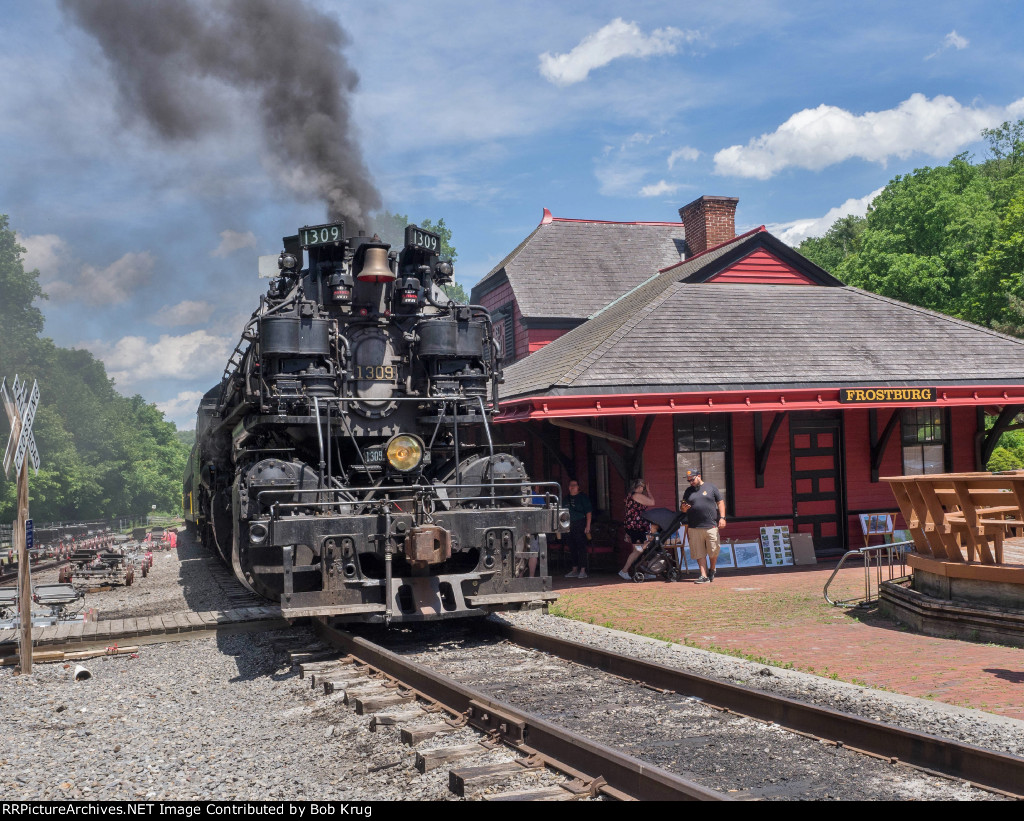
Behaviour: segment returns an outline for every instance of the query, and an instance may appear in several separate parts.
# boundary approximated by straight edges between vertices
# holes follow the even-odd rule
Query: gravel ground
[[[6,799],[125,799],[276,798],[353,801],[399,799],[448,800],[447,767],[420,775],[413,767],[415,753],[400,744],[394,727],[370,733],[367,719],[332,699],[317,695],[289,669],[281,643],[299,647],[313,640],[308,630],[298,629],[277,634],[243,634],[144,646],[136,658],[121,656],[83,662],[94,675],[89,681],[73,682],[74,666],[36,663],[32,676],[13,676],[11,668],[0,668],[0,695],[6,731],[0,735],[0,794]],[[1024,754],[1024,722],[975,711],[877,691],[536,613],[507,615],[515,623],[734,682],[1019,755]],[[156,554],[153,570],[133,585],[87,596],[85,604],[107,618],[232,607],[239,593],[222,571],[212,575],[214,561],[184,539],[178,550]],[[474,733],[461,731],[427,747],[476,741]],[[501,760],[510,754],[496,750],[487,761]],[[44,571],[35,581],[50,581]]]
[[[448,789],[448,767],[421,774],[415,769],[415,751],[401,743],[397,726],[369,731],[369,720],[341,702],[340,695],[324,696],[291,670],[285,650],[306,647],[315,639],[307,628],[272,633],[226,635],[143,646],[136,656],[103,657],[81,662],[93,675],[90,680],[74,682],[74,664],[35,664],[30,676],[14,676],[11,667],[0,668],[0,700],[5,729],[0,735],[0,797],[5,800],[130,800],[269,799],[362,801],[377,800],[458,800]],[[131,586],[87,595],[85,605],[106,618],[222,608],[238,591],[212,560],[185,543],[176,551],[157,553],[150,573]],[[439,740],[421,742],[420,749],[478,742],[476,731],[460,730]],[[559,780],[551,773],[528,773],[505,785],[506,789],[545,786]],[[512,760],[512,752],[497,748],[476,764]],[[436,716],[409,725],[436,723]],[[33,582],[49,581],[45,570]]]
[[[84,609],[95,609],[100,620],[133,617],[140,617],[191,610],[206,611],[238,606],[266,604],[262,599],[244,590],[221,563],[186,537],[182,537],[176,550],[158,550],[153,553],[153,564],[146,578],[137,570],[133,585],[117,585],[106,591],[87,593],[79,606]],[[57,583],[59,568],[33,573],[32,584]]]

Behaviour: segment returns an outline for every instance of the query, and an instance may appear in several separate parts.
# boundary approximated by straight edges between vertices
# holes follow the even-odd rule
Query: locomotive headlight
[[[293,273],[298,264],[298,260],[293,254],[285,252],[279,256],[278,265],[280,269],[289,273]]]
[[[386,458],[391,467],[398,471],[405,473],[415,469],[423,462],[424,448],[422,440],[417,436],[406,434],[401,434],[391,439],[386,448]]]

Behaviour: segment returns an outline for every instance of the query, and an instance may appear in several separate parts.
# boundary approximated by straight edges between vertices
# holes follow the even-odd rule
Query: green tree
[[[407,215],[395,213],[385,210],[370,219],[370,230],[378,234],[382,240],[391,244],[393,248],[401,248],[404,243],[404,230],[410,223]],[[438,234],[441,238],[440,257],[454,262],[457,257],[457,251],[451,242],[452,232],[442,217],[436,221],[426,218],[417,223],[420,228]]]
[[[377,233],[383,241],[391,245],[393,249],[399,249],[403,247],[404,241],[404,231],[409,222],[407,215],[395,213],[385,210],[370,218],[369,234]]]
[[[863,221],[849,216],[836,222],[824,237],[806,240],[798,250],[848,284],[1024,338],[1024,119],[981,132],[989,144],[989,157],[976,165],[964,154],[953,157],[947,165],[921,169],[894,178],[875,199]],[[989,464],[1004,468],[1024,465],[1024,431],[1004,432]]]
[[[798,248],[799,252],[816,264],[828,271],[836,271],[847,258],[860,250],[862,236],[866,226],[866,218],[848,215],[836,221],[822,237],[805,239]]]
[[[51,339],[41,337],[44,317],[34,302],[45,298],[36,271],[25,272],[23,261],[24,249],[8,226],[7,216],[0,216],[0,329],[0,374],[10,379],[17,373],[22,379],[39,381],[40,402],[33,428],[42,463],[39,472],[30,476],[30,500],[33,518],[39,521],[102,518],[147,510],[154,504],[166,511],[180,510],[180,480],[190,446],[178,440],[174,425],[164,420],[161,412],[138,396],[124,397],[117,392],[102,363],[86,351],[58,348]],[[16,505],[16,483],[0,475],[0,521],[13,519]]]
[[[990,471],[994,472],[999,471],[1020,469],[1024,464],[1019,456],[1010,450],[1002,446],[997,446],[993,451],[986,468]]]
[[[428,218],[420,221],[419,226],[425,230],[438,234],[441,238],[441,248],[439,256],[454,263],[457,258],[457,251],[451,242],[452,238],[452,233],[451,229],[447,227],[443,218],[441,218],[435,222]]]
[[[8,216],[0,213],[0,330],[0,366],[9,379],[16,373],[23,371],[31,360],[38,354],[37,336],[43,329],[44,320],[41,310],[33,303],[37,300],[46,298],[38,281],[39,274],[37,270],[25,271],[23,261],[24,247],[18,244],[16,235],[8,226]]]
[[[399,214],[385,210],[371,219],[372,230],[379,234],[384,241],[388,242],[394,247],[401,247],[404,241],[404,231],[409,222],[407,215]],[[457,251],[452,242],[452,231],[446,224],[443,217],[436,221],[426,218],[417,223],[420,228],[438,234],[441,238],[440,258],[449,260],[454,263],[457,258]],[[461,284],[454,281],[442,287],[447,296],[456,302],[469,303],[469,295]]]
[[[1024,337],[1024,190],[1009,203],[995,232],[993,240],[979,258],[976,270],[970,283],[974,301],[980,313],[989,315],[993,326],[999,331]]]

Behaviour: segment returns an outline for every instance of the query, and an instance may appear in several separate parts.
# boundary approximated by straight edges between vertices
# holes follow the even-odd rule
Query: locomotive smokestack
[[[221,131],[227,136],[227,119],[223,114],[223,90],[213,84],[256,95],[265,143],[288,184],[298,195],[324,201],[331,221],[343,219],[362,225],[368,212],[381,207],[381,197],[370,176],[351,128],[350,98],[359,78],[340,52],[350,39],[338,22],[301,0],[176,0],[172,3],[151,3],[134,0],[58,0],[66,15],[97,40],[111,66],[126,116],[141,118],[160,138],[174,143]]]

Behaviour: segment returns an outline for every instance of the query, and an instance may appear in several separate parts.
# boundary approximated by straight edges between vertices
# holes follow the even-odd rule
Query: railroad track
[[[486,621],[496,634],[472,647],[457,647],[459,633],[482,639],[481,623],[436,625],[390,631],[388,641],[415,635],[412,645],[390,650],[373,642],[314,623],[323,641],[335,642],[336,654],[350,655],[387,676],[390,693],[416,702],[406,709],[385,709],[373,726],[382,728],[395,713],[412,712],[417,718],[403,718],[403,734],[418,746],[459,736],[429,725],[460,723],[481,733],[479,740],[458,743],[486,760],[478,765],[462,762],[448,780],[469,796],[500,789],[489,782],[528,771],[541,797],[547,796],[681,799],[837,797],[830,784],[863,769],[865,780],[901,783],[938,774],[963,798],[968,782],[998,795],[1019,793],[1024,782],[1024,759],[853,716],[500,623]],[[58,628],[45,647],[50,650],[181,640],[215,631],[262,631],[283,625],[270,608],[243,608],[251,595],[217,562],[203,560],[196,572],[214,572],[225,610],[101,623],[65,645]],[[588,677],[589,705],[559,710],[558,701],[582,686],[574,676]],[[547,687],[547,701],[522,684],[523,677]],[[814,772],[809,776],[785,765],[805,760]],[[329,697],[344,702],[352,687],[339,686]],[[485,759],[500,757],[496,743],[510,751],[497,768]],[[562,774],[557,785],[546,775],[553,767]],[[928,787],[914,797],[937,797],[935,789]],[[441,761],[445,752],[424,756],[424,761]],[[864,797],[862,793],[838,791],[838,797]],[[504,680],[509,670],[519,670],[520,679]],[[524,776],[513,778],[520,793]],[[702,767],[711,755],[713,768]]]
[[[67,563],[67,559],[53,559],[31,564],[30,568],[32,573],[34,573],[58,567],[63,564]],[[7,571],[0,573],[0,585],[16,582],[18,578],[18,572],[16,564],[14,571]]]
[[[459,762],[449,773],[449,788],[457,795],[491,800],[542,801],[608,798],[619,800],[718,800],[726,797],[646,762],[581,737],[540,717],[495,702],[483,692],[463,685],[421,665],[412,663],[366,639],[319,624],[316,629],[322,640],[337,650],[317,653],[299,651],[291,656],[313,687],[322,687],[325,697],[340,692],[342,701],[361,714],[371,715],[369,729],[398,724],[403,742],[414,746],[470,727],[480,735],[478,741],[419,749],[416,754],[416,767],[420,772]],[[481,791],[512,780],[519,782],[515,787],[481,795]],[[511,753],[494,762],[494,751],[503,748]],[[530,774],[536,782],[526,787],[520,782]]]
[[[405,646],[400,654],[353,635],[316,627],[324,640],[403,683],[408,690],[437,701],[473,722],[473,713],[488,713],[491,721],[477,720],[474,724],[493,732],[495,722],[508,728],[499,736],[514,748],[526,745],[543,758],[559,762],[586,782],[602,778],[613,797],[726,799],[737,798],[1019,797],[1024,778],[1024,759],[803,703],[508,625],[498,626],[499,640],[512,643],[519,655],[508,663],[520,676],[559,679],[550,661],[554,658],[605,677],[595,685],[597,708],[581,722],[554,722],[539,714],[552,709],[533,711],[537,699],[517,699],[527,688],[520,684],[502,687],[507,665],[493,644],[482,643],[475,674],[461,649],[439,654],[433,648],[421,654],[434,658],[445,674],[412,660],[420,654]],[[628,709],[599,703],[613,698],[614,683],[646,693],[641,715],[664,717],[634,730],[628,753],[614,747],[633,718]],[[556,701],[577,685],[567,678],[548,689]],[[638,781],[643,775],[657,775],[654,783]],[[504,690],[509,699],[498,699],[494,692]],[[626,702],[641,699],[634,691]]]

